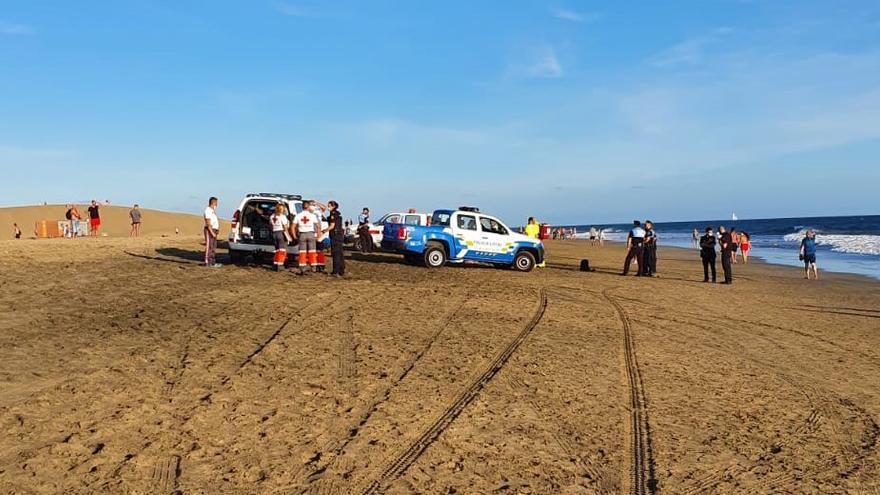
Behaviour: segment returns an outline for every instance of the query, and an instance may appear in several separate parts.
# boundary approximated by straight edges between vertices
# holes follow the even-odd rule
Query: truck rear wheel
[[[520,251],[515,257],[513,265],[513,268],[518,271],[525,272],[529,272],[535,267],[536,263],[535,257],[530,252],[526,251]]]
[[[446,264],[447,258],[446,253],[443,247],[435,243],[429,243],[423,254],[423,261],[426,267],[431,268],[439,268]]]

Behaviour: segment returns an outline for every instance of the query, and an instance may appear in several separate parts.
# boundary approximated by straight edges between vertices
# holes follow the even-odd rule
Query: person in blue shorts
[[[809,280],[811,271],[813,273],[815,280],[819,280],[818,270],[816,262],[816,246],[815,231],[810,229],[806,231],[805,236],[800,245],[800,259],[804,262],[805,278]]]

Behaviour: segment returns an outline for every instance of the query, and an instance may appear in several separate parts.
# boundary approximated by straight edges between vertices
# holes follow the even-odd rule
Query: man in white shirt
[[[216,209],[218,202],[217,197],[211,197],[203,215],[205,223],[204,229],[205,245],[205,267],[217,268],[223,265],[216,263],[215,254],[219,232],[219,219],[216,213]]]
[[[309,201],[303,201],[303,211],[297,214],[294,218],[294,230],[299,241],[298,246],[298,262],[300,275],[306,275],[306,266],[311,266],[312,271],[317,271],[317,234],[321,229],[321,225],[320,221],[315,213],[316,207]]]

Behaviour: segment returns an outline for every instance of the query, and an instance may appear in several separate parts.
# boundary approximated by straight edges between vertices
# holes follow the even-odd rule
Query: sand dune
[[[0,208],[0,239],[12,238],[12,224],[17,222],[23,233],[24,238],[34,237],[34,222],[45,220],[65,220],[66,205],[43,205]],[[175,228],[179,228],[181,235],[201,234],[203,222],[199,211],[192,214],[161,211],[141,208],[142,214],[141,235],[170,235],[175,233]],[[101,233],[113,237],[128,236],[130,227],[129,211],[131,207],[102,205],[100,209],[102,221]],[[87,205],[77,205],[81,217],[87,218]],[[228,228],[228,222],[224,222],[221,231],[225,234]]]

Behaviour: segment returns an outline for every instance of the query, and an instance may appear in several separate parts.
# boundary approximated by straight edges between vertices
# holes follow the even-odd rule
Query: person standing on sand
[[[299,250],[298,257],[299,275],[306,275],[306,266],[311,266],[313,272],[317,270],[317,255],[316,250],[317,232],[320,228],[320,221],[316,216],[314,212],[315,208],[310,201],[303,201],[303,211],[297,214],[294,218],[294,231],[299,242],[298,245]]]
[[[692,233],[692,244],[694,248],[696,248],[700,246],[699,241],[700,237],[697,229],[694,229]]]
[[[16,239],[20,239],[22,234],[21,230],[16,222],[13,225],[13,238]]]
[[[540,232],[540,226],[534,217],[529,217],[526,225],[524,229],[524,234],[529,237],[534,239],[538,239]]]
[[[343,249],[345,234],[344,223],[340,212],[338,203],[331,199],[328,203],[329,210],[328,225],[328,230],[330,238],[330,246],[333,266],[331,276],[336,277],[343,277],[345,273],[344,253]]]
[[[222,265],[216,262],[215,254],[217,245],[217,240],[219,233],[219,219],[216,213],[216,208],[218,204],[218,198],[211,197],[207,206],[204,211],[204,220],[205,258],[205,266],[211,268],[220,268]]]
[[[654,226],[652,221],[646,219],[645,224],[645,235],[644,250],[645,270],[643,270],[643,275],[651,277],[656,273],[657,251],[657,245],[658,237],[653,228]]]
[[[69,204],[66,214],[66,218],[69,222],[68,231],[68,237],[75,238],[78,234],[78,223],[81,217],[75,205]]]
[[[732,251],[731,260],[733,264],[737,264],[737,254],[739,247],[740,239],[738,234],[736,228],[731,228],[730,233],[732,240]]]
[[[139,237],[141,221],[142,216],[138,204],[135,204],[129,213],[131,221],[130,237]]]
[[[631,263],[634,259],[637,264],[637,272],[636,276],[642,276],[644,269],[644,259],[643,244],[646,232],[641,226],[641,221],[635,220],[632,228],[628,235],[626,244],[627,252],[624,266],[622,274],[624,277],[628,274]]]
[[[749,252],[751,247],[749,234],[745,232],[741,232],[739,236],[740,242],[739,246],[739,250],[742,256],[743,261],[744,265],[748,263]]]
[[[99,208],[98,203],[94,200],[92,200],[88,210],[90,221],[90,236],[94,237],[98,236],[101,223]]]
[[[810,272],[812,271],[815,277],[815,280],[819,280],[818,270],[816,262],[816,248],[815,231],[808,229],[805,234],[800,246],[800,258],[804,263],[805,279],[810,280]]]
[[[275,211],[270,217],[269,221],[272,228],[272,232],[275,250],[273,257],[273,263],[275,271],[282,271],[285,265],[287,252],[286,249],[289,243],[288,239],[290,222],[285,207],[281,202],[275,205]]]
[[[373,242],[372,237],[369,231],[370,220],[369,216],[370,212],[368,208],[364,207],[358,218],[358,233],[360,238],[361,250],[362,253],[370,253],[373,249]]]
[[[716,240],[711,227],[706,227],[705,231],[705,235],[699,238],[700,254],[702,262],[704,274],[703,282],[709,282],[709,272],[711,267],[711,282],[716,283]]]
[[[733,255],[732,238],[731,233],[727,231],[724,226],[718,226],[718,233],[721,235],[719,240],[721,251],[721,261],[725,279],[721,284],[732,284],[732,253]]]

